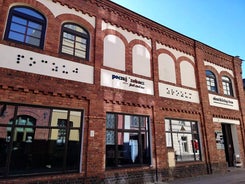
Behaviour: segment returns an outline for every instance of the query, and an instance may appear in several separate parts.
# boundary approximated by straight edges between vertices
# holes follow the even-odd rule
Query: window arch
[[[226,76],[222,76],[222,81],[223,91],[225,95],[233,96],[233,92],[231,79],[230,78]]]
[[[176,83],[176,75],[175,66],[175,62],[171,56],[167,54],[163,53],[158,56],[158,61],[159,75],[159,79],[165,81],[173,83]]]
[[[62,25],[61,42],[61,53],[63,53],[71,55],[88,60],[89,56],[89,33],[82,27],[76,24],[72,23],[66,23]]]
[[[181,82],[182,85],[185,86],[189,87],[196,88],[196,82],[195,71],[193,65],[188,61],[183,60],[182,62],[181,60],[180,66]]]
[[[5,39],[13,41],[22,43],[28,45],[34,46],[36,47],[43,48],[45,35],[46,24],[46,20],[44,16],[42,14],[35,10],[31,8],[22,6],[16,6],[10,9],[5,35]]]
[[[209,71],[211,70],[206,70],[206,78],[207,86],[209,91],[216,92],[216,93],[218,92],[217,87],[216,77],[213,72]]]

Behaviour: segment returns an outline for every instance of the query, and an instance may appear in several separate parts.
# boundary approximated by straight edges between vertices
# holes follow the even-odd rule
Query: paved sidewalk
[[[158,182],[155,184],[245,184],[245,168],[228,168],[228,172],[224,174],[216,174],[206,175],[188,178],[178,179],[172,181],[164,182]]]

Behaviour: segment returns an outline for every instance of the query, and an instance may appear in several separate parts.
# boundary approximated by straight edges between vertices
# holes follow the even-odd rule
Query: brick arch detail
[[[195,76],[196,78],[196,74],[195,71],[196,73],[195,65],[192,60],[187,57],[183,56],[182,56],[176,59],[176,73],[177,77],[176,75],[177,84],[180,85],[181,85],[181,75],[180,71],[181,72],[180,68],[180,64],[182,61],[186,61],[192,65],[194,69]]]
[[[157,66],[159,61],[158,59],[159,55],[164,54],[168,55],[169,56],[173,59],[174,63],[175,73],[176,83],[177,85],[177,81],[180,79],[177,79],[177,74],[176,61],[177,63],[176,58],[173,53],[168,50],[161,48],[162,49],[158,49],[156,52],[157,60]],[[159,76],[159,72],[158,70],[158,74]]]
[[[153,75],[152,67],[153,69],[152,55],[151,51],[152,49],[147,43],[141,40],[135,39],[131,41],[130,41],[127,48],[127,53],[126,51],[127,55],[126,62],[127,65],[125,66],[131,66],[127,68],[129,69],[128,72],[133,73],[133,69],[132,66],[133,68],[132,61],[133,63],[132,58],[132,50],[135,45],[141,45],[145,47],[148,51],[150,54],[150,62],[151,70],[150,68],[151,74],[152,77]]]
[[[128,42],[126,38],[119,32],[115,30],[110,29],[106,29],[106,30],[102,32],[102,39],[103,41],[105,37],[109,35],[113,35],[119,37],[121,39],[125,46],[125,48],[127,48]]]

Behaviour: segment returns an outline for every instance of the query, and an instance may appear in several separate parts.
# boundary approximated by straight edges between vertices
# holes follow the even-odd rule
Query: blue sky
[[[114,2],[141,15],[150,19],[175,31],[194,39],[232,56],[240,56],[241,59],[245,60],[245,4],[245,0],[111,0]],[[245,61],[242,63],[243,73],[243,78],[245,78]]]

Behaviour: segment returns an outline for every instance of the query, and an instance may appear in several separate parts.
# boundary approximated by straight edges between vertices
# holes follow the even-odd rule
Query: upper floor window
[[[232,82],[231,82],[230,78],[229,78],[226,76],[222,76],[222,80],[223,90],[225,95],[233,96]]]
[[[61,52],[67,54],[75,56],[80,58],[87,59],[88,59],[89,55],[89,35],[87,31],[85,29],[78,25],[70,23],[67,23],[63,25],[62,30],[62,35],[61,41],[62,39],[61,48]]]
[[[217,85],[216,78],[213,72],[212,72],[208,70],[206,70],[206,79],[208,90],[213,92],[217,92]]]
[[[17,6],[12,8],[11,9],[9,13],[8,23],[6,28],[5,39],[14,41],[41,48],[43,48],[44,42],[45,33],[46,25],[46,20],[43,15],[38,12],[35,10],[28,7]]]

